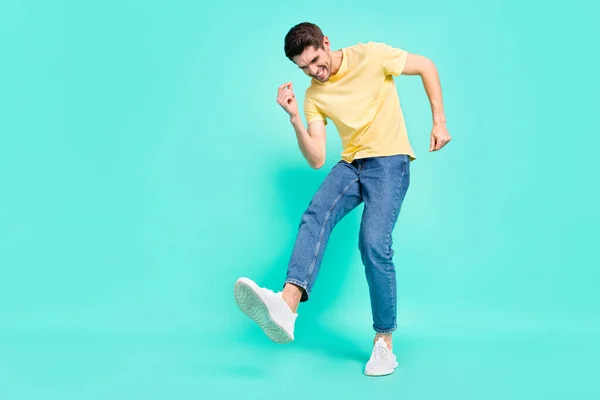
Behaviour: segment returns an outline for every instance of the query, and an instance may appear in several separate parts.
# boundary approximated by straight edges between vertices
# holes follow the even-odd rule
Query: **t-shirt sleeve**
[[[406,50],[383,43],[374,42],[372,46],[381,63],[382,69],[385,75],[398,76],[402,74],[408,54]]]
[[[307,124],[316,120],[322,120],[327,125],[327,121],[326,116],[315,104],[310,98],[306,97],[304,101],[304,112]]]

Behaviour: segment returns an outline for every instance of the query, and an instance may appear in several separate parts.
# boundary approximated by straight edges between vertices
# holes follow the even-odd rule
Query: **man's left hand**
[[[444,147],[444,146],[451,141],[451,137],[447,131],[445,123],[442,122],[438,123],[434,123],[431,133],[430,146],[429,152],[437,151]]]

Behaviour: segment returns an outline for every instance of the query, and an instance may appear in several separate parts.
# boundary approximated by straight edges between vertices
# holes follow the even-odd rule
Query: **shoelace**
[[[377,355],[387,361],[389,360],[389,350],[384,346],[379,345],[377,346],[376,347],[377,351]]]

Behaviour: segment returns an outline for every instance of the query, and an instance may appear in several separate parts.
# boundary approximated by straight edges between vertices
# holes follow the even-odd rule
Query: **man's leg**
[[[294,340],[294,326],[297,315],[296,311],[299,301],[307,301],[320,267],[326,245],[333,227],[346,215],[362,202],[360,192],[356,167],[351,164],[341,161],[334,166],[321,185],[302,216],[297,236],[288,267],[283,291],[277,293],[261,287],[249,278],[243,277],[237,280],[234,289],[236,302],[242,311],[256,322],[268,337],[279,343],[288,343]]]
[[[378,343],[385,342],[392,358],[392,332],[396,329],[397,303],[397,286],[395,266],[393,259],[394,251],[392,247],[392,233],[397,222],[402,204],[410,183],[410,160],[406,155],[367,159],[358,169],[362,187],[362,194],[365,205],[361,223],[359,238],[359,246],[369,288],[373,322],[373,327],[376,332],[374,343],[377,349]],[[380,374],[376,364],[371,374]]]
[[[354,165],[342,161],[335,165],[323,182],[314,196],[305,212],[303,213],[295,243],[288,266],[287,274],[283,293],[283,297],[293,311],[297,309],[298,303],[307,301],[319,271],[327,243],[334,227],[339,221],[362,202],[357,171]]]

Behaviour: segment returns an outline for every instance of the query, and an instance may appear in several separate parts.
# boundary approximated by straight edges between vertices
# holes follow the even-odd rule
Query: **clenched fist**
[[[288,82],[280,86],[278,90],[277,103],[292,117],[298,115],[298,107],[294,92],[292,83]]]
[[[431,133],[430,138],[430,147],[429,152],[437,151],[444,147],[448,143],[449,143],[452,139],[447,130],[445,123],[434,123]]]

